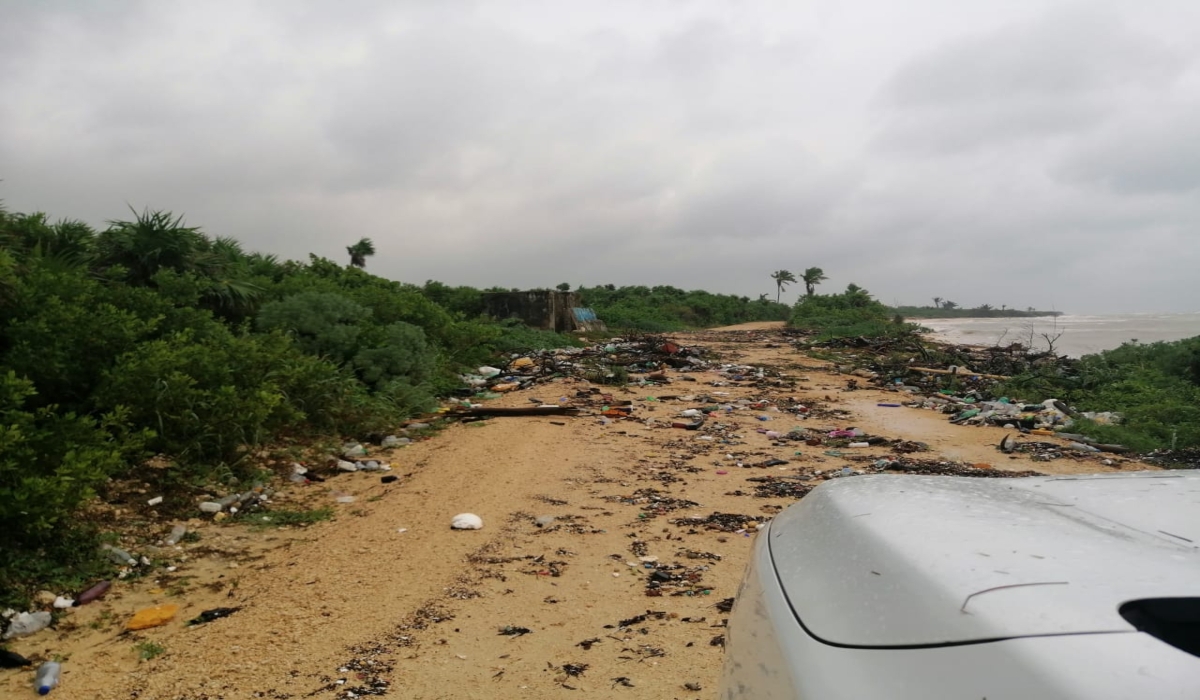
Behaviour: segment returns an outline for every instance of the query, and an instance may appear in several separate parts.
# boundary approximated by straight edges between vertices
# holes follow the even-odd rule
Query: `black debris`
[[[589,664],[577,663],[568,663],[562,665],[562,669],[568,676],[575,677],[579,677],[589,668]]]
[[[32,665],[32,662],[19,654],[6,650],[0,650],[0,668],[19,668]]]
[[[647,610],[645,614],[637,615],[627,619],[622,620],[615,625],[606,625],[605,627],[609,629],[614,628],[622,628],[631,627],[651,619],[658,620],[666,618],[666,611],[655,611]]]
[[[670,523],[678,526],[699,527],[710,530],[717,530],[727,532],[734,532],[745,529],[747,523],[760,521],[758,516],[715,512],[707,517],[693,517],[672,519]]]
[[[240,607],[226,607],[224,608],[215,608],[201,612],[198,616],[188,621],[186,625],[196,625],[203,624],[232,615],[240,610]]]
[[[498,633],[499,635],[517,637],[529,634],[533,631],[529,628],[509,625],[500,628]]]
[[[796,478],[769,476],[748,478],[747,481],[756,483],[754,496],[761,498],[789,498],[800,499],[807,495],[814,487],[797,481]]]

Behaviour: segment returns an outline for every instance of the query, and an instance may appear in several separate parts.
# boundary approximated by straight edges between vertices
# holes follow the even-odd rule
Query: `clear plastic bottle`
[[[61,667],[60,663],[55,661],[49,661],[42,664],[38,669],[35,676],[35,686],[39,695],[47,695],[52,689],[58,685],[60,679]]]

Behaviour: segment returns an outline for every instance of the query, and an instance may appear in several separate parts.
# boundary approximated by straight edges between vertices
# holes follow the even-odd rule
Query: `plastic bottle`
[[[106,544],[101,547],[107,551],[109,559],[118,564],[133,566],[137,566],[137,560],[130,554],[126,551]]]
[[[47,695],[52,689],[58,685],[60,677],[61,667],[60,662],[49,661],[42,664],[38,669],[35,676],[35,687],[39,695]]]
[[[180,524],[176,524],[164,542],[169,546],[174,546],[186,535],[187,529],[185,525]]]
[[[48,626],[52,620],[51,612],[46,611],[22,612],[12,617],[9,627],[2,637],[5,639],[30,635],[35,633]]]

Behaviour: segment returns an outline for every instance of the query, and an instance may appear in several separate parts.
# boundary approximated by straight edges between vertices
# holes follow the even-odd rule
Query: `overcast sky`
[[[888,303],[927,303],[935,295],[967,304],[1052,307],[1070,312],[1200,311],[1200,2],[1193,0],[1104,1],[835,0],[782,2],[351,0],[328,1],[0,0],[0,199],[10,211],[41,211],[96,223],[129,215],[127,205],[172,210],[211,234],[237,236],[247,247],[303,260],[310,251],[344,262],[346,245],[369,235],[379,250],[367,269],[403,281],[518,287],[570,284],[663,284],[750,295],[774,291],[771,271],[821,266],[829,277],[824,292],[857,282]]]

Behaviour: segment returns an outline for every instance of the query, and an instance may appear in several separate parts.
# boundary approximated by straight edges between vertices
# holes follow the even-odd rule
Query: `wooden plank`
[[[484,406],[478,407],[458,409],[447,414],[453,416],[465,416],[476,417],[495,416],[499,417],[504,416],[527,416],[566,415],[570,416],[577,415],[579,409],[572,406],[541,406],[519,407],[493,407]]]

